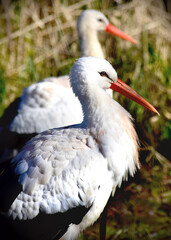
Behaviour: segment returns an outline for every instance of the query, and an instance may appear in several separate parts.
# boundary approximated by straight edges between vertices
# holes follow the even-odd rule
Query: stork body
[[[77,123],[81,121],[83,117],[80,103],[72,91],[68,80],[68,76],[62,76],[64,77],[45,79],[38,83],[33,84],[24,90],[18,110],[18,115],[14,119],[10,126],[11,131],[14,131],[21,134],[26,133],[38,133],[56,126],[57,127],[65,126]]]
[[[69,78],[67,75],[60,77],[48,77],[37,83],[31,85],[24,90],[20,100],[19,105],[15,105],[16,109],[12,109],[15,113],[9,124],[8,119],[10,114],[8,110],[3,117],[3,126],[1,126],[2,130],[0,133],[0,138],[2,142],[0,144],[0,161],[3,162],[15,156],[18,151],[30,137],[50,128],[67,126],[73,124],[81,123],[83,119],[83,115],[80,103],[73,93],[72,89],[70,87]],[[104,56],[101,46],[98,39],[98,31],[107,31],[115,35],[115,30],[112,29],[107,18],[100,12],[95,10],[84,10],[78,19],[77,26],[81,51],[81,56],[95,56],[103,58]],[[134,43],[136,41],[121,32],[118,36],[119,36]],[[111,91],[109,90],[111,95]]]
[[[37,239],[59,239],[61,236],[63,240],[77,239],[80,232],[97,220],[104,208],[111,194],[128,174],[133,175],[138,165],[138,151],[137,136],[133,127],[130,114],[115,101],[106,93],[106,89],[112,88],[117,90],[122,88],[121,92],[136,101],[139,96],[130,97],[127,93],[131,90],[122,83],[118,86],[117,74],[111,65],[105,60],[98,58],[90,57],[86,57],[78,60],[74,65],[70,73],[71,83],[74,92],[79,99],[82,105],[84,116],[84,121],[80,124],[58,129],[51,129],[41,133],[34,137],[25,145],[21,151],[12,161],[12,168],[3,173],[0,179],[0,182],[5,181],[1,184],[0,193],[0,205],[2,209],[1,224],[3,232],[7,228],[8,232],[3,233],[6,240],[9,233],[9,238],[15,236],[19,239],[26,239],[30,240]],[[142,97],[139,102],[156,112]],[[123,89],[126,89],[126,94],[123,93]],[[12,188],[12,193],[8,190]]]

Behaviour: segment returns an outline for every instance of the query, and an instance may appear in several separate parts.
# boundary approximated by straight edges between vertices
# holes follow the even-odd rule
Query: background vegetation
[[[99,36],[106,54],[106,59],[110,61],[117,71],[120,78],[127,83],[158,109],[160,116],[155,115],[137,104],[115,93],[114,97],[135,117],[135,126],[139,136],[141,145],[140,160],[142,165],[135,177],[122,184],[121,188],[117,190],[114,198],[110,200],[108,211],[107,232],[107,239],[167,239],[171,238],[170,217],[170,211],[171,194],[170,187],[171,183],[170,172],[171,167],[170,156],[171,140],[170,136],[171,124],[171,81],[171,60],[170,56],[171,50],[171,18],[169,6],[164,4],[170,2],[159,0],[84,0],[80,1],[72,0],[44,0],[40,1],[22,0],[2,0],[0,7],[0,104],[0,116],[4,110],[16,97],[21,95],[22,89],[30,84],[48,76],[59,76],[68,73],[76,58],[80,57],[76,27],[76,20],[83,9],[93,8],[102,11],[113,24],[138,40],[137,46],[103,33]],[[88,229],[82,234],[80,239],[98,239],[99,221],[93,226]]]

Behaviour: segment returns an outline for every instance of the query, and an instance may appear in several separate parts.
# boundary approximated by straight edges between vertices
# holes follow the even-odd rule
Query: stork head
[[[73,66],[71,70],[70,75],[71,85],[76,95],[79,96],[81,91],[83,94],[90,88],[95,88],[109,89],[112,82],[116,82],[117,80],[117,74],[116,72],[109,62],[104,59],[96,57],[82,57],[77,60]]]
[[[92,89],[100,88],[105,90],[110,88],[118,92],[148,109],[158,114],[159,114],[155,108],[136,92],[131,88],[119,79],[115,70],[109,62],[104,59],[95,57],[82,57],[77,60],[73,66],[70,73],[71,87],[72,85],[73,90],[78,97],[85,94],[87,91],[90,93]]]
[[[136,40],[126,34],[111,24],[110,24],[108,20],[104,15],[104,14],[96,10],[92,9],[88,9],[88,10],[83,11],[81,15],[78,17],[77,24],[77,28],[79,35],[83,35],[83,33],[89,30],[94,31],[92,32],[105,31],[119,37],[125,40],[130,41],[133,43],[137,43]]]

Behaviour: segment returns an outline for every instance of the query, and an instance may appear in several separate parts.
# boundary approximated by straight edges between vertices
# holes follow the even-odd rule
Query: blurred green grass
[[[169,35],[171,17],[165,10],[162,0],[154,1],[139,1],[135,0],[115,1],[94,0],[84,1],[69,0],[53,1],[2,1],[0,8],[0,22],[1,26],[0,35],[0,117],[3,113],[5,108],[17,97],[21,95],[23,88],[48,76],[57,76],[68,74],[73,63],[80,55],[76,30],[76,20],[82,9],[93,8],[103,11],[112,23],[137,39],[139,43],[136,47],[120,39],[115,38],[106,34],[99,34],[107,58],[115,68],[120,79],[127,83],[158,109],[160,116],[155,115],[137,104],[115,93],[114,97],[132,114],[141,145],[140,159],[142,166],[135,178],[130,178],[128,182],[124,182],[121,188],[117,190],[115,197],[111,200],[108,212],[107,239],[168,239],[170,235],[170,217],[169,212],[171,196],[170,189],[170,153],[171,139],[170,135],[171,129],[171,60],[170,56],[171,48],[171,39]],[[86,230],[79,239],[98,239],[98,233],[99,221],[93,226]]]

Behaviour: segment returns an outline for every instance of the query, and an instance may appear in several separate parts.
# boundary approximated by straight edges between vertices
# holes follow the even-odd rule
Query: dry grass
[[[148,51],[147,47],[149,35],[158,35],[155,43],[156,47],[162,55],[163,60],[168,62],[171,38],[170,33],[171,28],[170,23],[171,18],[169,14],[166,14],[162,1],[141,1],[135,0],[131,1],[127,4],[119,4],[120,1],[103,1],[99,2],[94,0],[72,1],[74,4],[68,4],[68,1],[31,1],[27,0],[23,1],[13,1],[12,3],[9,1],[2,1],[0,8],[1,15],[0,20],[1,26],[5,26],[1,28],[0,37],[0,47],[1,67],[4,71],[5,82],[8,99],[5,99],[4,108],[15,98],[15,94],[21,93],[21,89],[33,82],[50,75],[59,75],[63,72],[68,72],[75,58],[79,57],[79,51],[76,28],[76,21],[83,8],[98,8],[105,13],[112,23],[137,39],[139,42],[138,50],[143,50],[143,57],[144,69],[148,68]],[[106,40],[105,48],[108,58],[112,63],[115,56],[112,52],[114,41],[110,38]],[[117,39],[117,47],[126,51],[130,48],[131,44]],[[133,75],[136,79],[139,63],[138,61]],[[143,48],[140,42],[143,37]],[[114,2],[118,4],[114,7]]]

